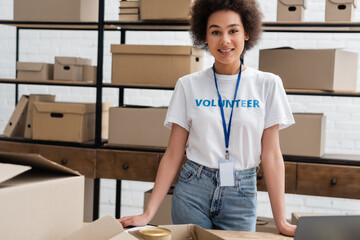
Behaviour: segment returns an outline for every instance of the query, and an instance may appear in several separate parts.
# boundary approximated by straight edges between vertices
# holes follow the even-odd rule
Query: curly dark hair
[[[249,35],[249,40],[245,42],[244,52],[252,48],[257,43],[260,38],[262,31],[262,19],[263,15],[260,9],[256,0],[196,0],[193,5],[190,13],[191,17],[190,24],[191,22],[190,32],[193,40],[194,46],[205,49],[207,49],[205,42],[206,36],[208,19],[211,14],[217,11],[224,10],[230,10],[235,12],[239,14],[244,27],[245,32]]]

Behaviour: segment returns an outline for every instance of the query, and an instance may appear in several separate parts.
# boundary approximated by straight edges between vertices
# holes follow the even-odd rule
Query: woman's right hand
[[[119,219],[118,220],[122,225],[123,227],[134,226],[142,226],[147,225],[150,221],[152,219],[149,219],[148,215],[144,213],[144,214],[132,216],[126,216]]]

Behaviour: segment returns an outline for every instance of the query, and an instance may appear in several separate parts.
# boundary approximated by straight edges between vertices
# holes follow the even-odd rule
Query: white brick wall
[[[293,112],[324,112],[327,116],[326,141],[326,153],[360,154],[360,98],[327,97],[307,96],[288,96]],[[39,30],[22,30],[20,34],[20,61],[36,61],[53,62],[54,56],[78,56],[91,58],[95,65],[97,54],[97,33],[90,31],[61,31]],[[342,48],[360,53],[360,34],[292,33],[264,33],[263,38],[259,45],[245,55],[245,64],[254,68],[258,68],[258,49],[286,46],[297,48]],[[294,211],[343,213],[344,212],[360,212],[360,200],[329,198],[286,194],[287,218]],[[76,101],[95,102],[96,94],[94,89],[76,87],[46,86],[21,85],[19,88],[20,94],[39,93],[47,93],[56,94],[59,101]],[[15,78],[15,28],[7,26],[0,25],[0,78]],[[150,44],[191,45],[191,40],[187,32],[128,32],[126,42],[133,44]],[[143,210],[143,192],[153,187],[154,183],[123,181],[122,200],[122,215],[140,214]],[[125,103],[160,106],[168,105],[172,91],[141,90],[134,89],[125,91]],[[0,132],[2,132],[14,108],[14,86],[10,84],[0,84]],[[101,182],[101,216],[108,214],[114,215],[115,203],[115,180],[103,180]],[[104,48],[104,82],[110,82],[111,70],[111,63],[110,44],[120,43],[120,32],[106,32]],[[323,22],[324,18],[325,0],[308,0],[308,7],[305,12],[305,21]],[[264,21],[276,21],[276,0],[260,0],[259,2],[264,12]],[[267,193],[259,192],[258,213],[263,216],[271,216],[271,210]],[[13,4],[11,0],[0,0],[0,19],[12,19]],[[117,18],[118,0],[106,0],[105,9],[106,7],[105,20],[113,20]],[[103,91],[104,101],[110,101],[116,104],[118,97],[118,91],[110,88]],[[355,11],[355,20],[360,22],[360,8]],[[212,57],[207,57],[205,67],[211,66]],[[358,90],[360,90],[360,81],[358,81]]]

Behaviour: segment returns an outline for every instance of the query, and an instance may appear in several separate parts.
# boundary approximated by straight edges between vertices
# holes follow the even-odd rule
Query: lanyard
[[[217,91],[219,99],[219,105],[221,113],[223,127],[225,140],[225,146],[226,148],[225,157],[228,161],[229,157],[229,150],[228,152],[229,145],[230,133],[232,120],[233,110],[235,103],[236,98],[239,85],[241,77],[242,69],[242,63],[240,63],[240,69],[237,80],[235,92],[234,97],[231,108],[231,112],[228,126],[228,130],[226,127],[225,117],[224,112],[223,105],[225,105],[226,104],[222,104],[222,99],[218,88],[217,77],[216,79],[215,68],[213,64],[213,72],[214,76],[215,84]]]

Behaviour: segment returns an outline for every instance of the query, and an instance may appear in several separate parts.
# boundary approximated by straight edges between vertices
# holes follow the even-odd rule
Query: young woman
[[[278,76],[243,66],[240,60],[241,55],[256,44],[261,34],[261,21],[262,15],[255,0],[196,0],[191,11],[191,32],[195,45],[207,49],[215,59],[213,67],[181,78],[177,82],[168,110],[164,125],[172,129],[168,147],[160,164],[152,195],[145,212],[141,215],[124,217],[119,220],[125,227],[131,225],[138,226],[145,225],[152,219],[165,196],[180,166],[185,148],[188,160],[182,169],[174,190],[172,202],[172,215],[174,224],[193,223],[205,228],[246,231],[255,231],[257,198],[256,175],[260,161],[262,162],[273,213],[278,230],[283,234],[293,236],[296,227],[286,223],[284,195],[284,165],[279,144],[279,130],[287,127],[294,123],[293,118],[281,80]]]

